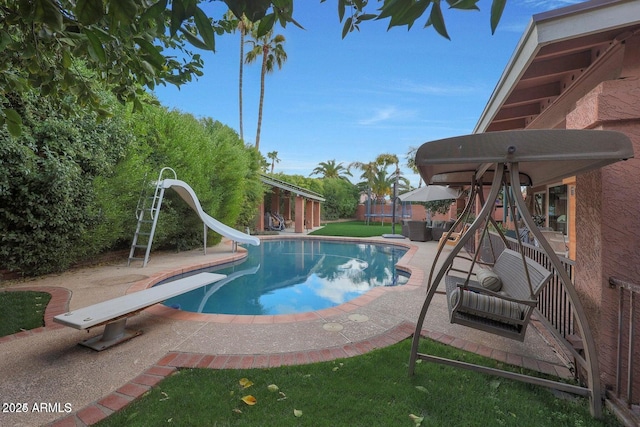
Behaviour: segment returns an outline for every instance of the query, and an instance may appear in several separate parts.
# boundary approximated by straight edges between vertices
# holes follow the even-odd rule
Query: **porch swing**
[[[545,185],[634,156],[632,146],[626,135],[617,132],[585,130],[517,130],[463,136],[424,143],[417,152],[415,162],[424,181],[430,185],[470,186],[470,194],[465,208],[447,234],[446,239],[457,229],[466,228],[437,271],[436,266],[447,245],[439,245],[428,280],[426,297],[417,321],[410,355],[409,374],[413,375],[418,359],[496,375],[589,397],[591,414],[595,417],[601,417],[602,403],[598,364],[594,341],[580,300],[566,270],[533,221],[521,192],[521,186]],[[537,298],[554,274],[562,283],[573,308],[575,327],[583,342],[583,353],[579,352],[557,333],[559,339],[573,356],[586,378],[586,386],[569,384],[438,357],[417,352],[425,316],[438,287],[444,281],[450,322],[519,341],[524,341],[531,316],[537,305]],[[553,267],[553,272],[525,255],[518,223],[515,229],[518,244],[512,245],[493,218],[493,210],[501,188],[513,190],[504,192],[505,202],[514,218],[518,215],[536,239]],[[499,254],[488,235],[491,228],[499,235],[504,247]],[[468,225],[476,199],[482,206],[476,218]],[[460,253],[465,247],[472,248],[470,257]],[[490,184],[488,195],[484,201],[484,188]]]

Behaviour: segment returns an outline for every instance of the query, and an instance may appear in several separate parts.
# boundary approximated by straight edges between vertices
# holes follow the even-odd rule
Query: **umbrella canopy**
[[[437,185],[427,185],[400,195],[398,196],[401,201],[406,202],[426,202],[439,200],[456,199],[458,198],[460,194],[458,190],[449,187]]]

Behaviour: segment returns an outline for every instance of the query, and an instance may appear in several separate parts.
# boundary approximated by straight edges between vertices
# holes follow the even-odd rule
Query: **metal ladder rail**
[[[142,225],[148,222],[144,220],[144,213],[146,209],[146,201],[148,198],[146,188],[147,190],[147,178],[146,173],[143,181],[143,185],[140,194],[136,208],[135,215],[138,220],[131,247],[128,259],[128,266],[130,266],[131,261],[139,259],[142,260],[142,258],[135,257],[135,253],[136,249],[146,247],[146,245],[138,245],[138,240],[139,236],[144,235],[148,236],[150,233],[141,231],[142,229]]]
[[[152,220],[152,224],[151,229],[149,235],[143,263],[143,268],[147,265],[154,235],[157,224],[159,213],[161,207],[165,189],[161,185],[162,181],[158,180],[154,194],[153,199],[152,205],[149,210]]]
[[[138,222],[131,249],[128,264],[129,266],[132,259],[142,259],[143,263],[142,267],[146,266],[148,262],[153,239],[164,194],[165,189],[162,185],[163,179],[162,177],[165,171],[172,171],[174,179],[178,177],[175,171],[168,167],[163,167],[160,172],[156,184],[153,196],[148,198],[152,199],[151,207],[145,209],[145,198],[146,181],[143,187],[136,212],[137,212]],[[146,245],[141,245],[137,244],[139,235],[147,235],[148,239]],[[144,258],[133,257],[136,249],[145,249],[145,254]],[[143,224],[150,224],[151,228],[148,233],[140,231]],[[149,213],[150,220],[146,220],[144,214],[147,210]]]

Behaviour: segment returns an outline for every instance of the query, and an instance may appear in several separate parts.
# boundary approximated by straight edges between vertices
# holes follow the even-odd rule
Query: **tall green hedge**
[[[259,155],[253,147],[245,147],[232,129],[211,119],[199,120],[190,115],[157,106],[147,106],[142,113],[132,114],[123,106],[114,108],[115,116],[98,123],[90,113],[70,119],[60,115],[46,99],[33,95],[15,102],[13,107],[26,111],[22,137],[15,139],[4,129],[0,130],[0,270],[20,271],[28,276],[66,269],[74,263],[109,251],[126,248],[130,245],[136,225],[135,211],[142,189],[157,178],[161,167],[168,166],[174,169],[180,179],[192,186],[207,213],[227,224],[243,229],[251,223],[262,196],[262,190],[257,172]],[[185,202],[168,189],[163,205],[153,247],[183,250],[200,245],[202,241],[202,224]],[[211,233],[207,240],[213,244],[220,237]]]
[[[347,180],[336,178],[322,178],[325,201],[322,211],[322,218],[328,220],[333,220],[341,218],[354,218],[359,200],[359,188]]]
[[[83,238],[100,220],[100,211],[95,207],[96,196],[92,188],[94,177],[111,173],[111,168],[121,159],[132,136],[126,129],[123,118],[118,116],[98,124],[92,116],[81,116],[71,119],[67,119],[57,114],[56,108],[40,97],[30,96],[15,103],[25,112],[25,117],[22,136],[17,139],[10,136],[5,128],[0,129],[0,228],[2,232],[0,248],[0,269],[17,270],[33,275],[63,269],[84,256]]]

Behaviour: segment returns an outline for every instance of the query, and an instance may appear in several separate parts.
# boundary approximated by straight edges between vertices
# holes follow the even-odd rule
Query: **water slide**
[[[196,211],[200,218],[207,227],[223,236],[239,243],[250,244],[256,246],[260,246],[260,241],[257,237],[246,234],[224,224],[205,213],[202,208],[198,198],[194,191],[186,182],[175,179],[165,179],[161,181],[162,188],[170,188],[177,192],[194,211]]]

